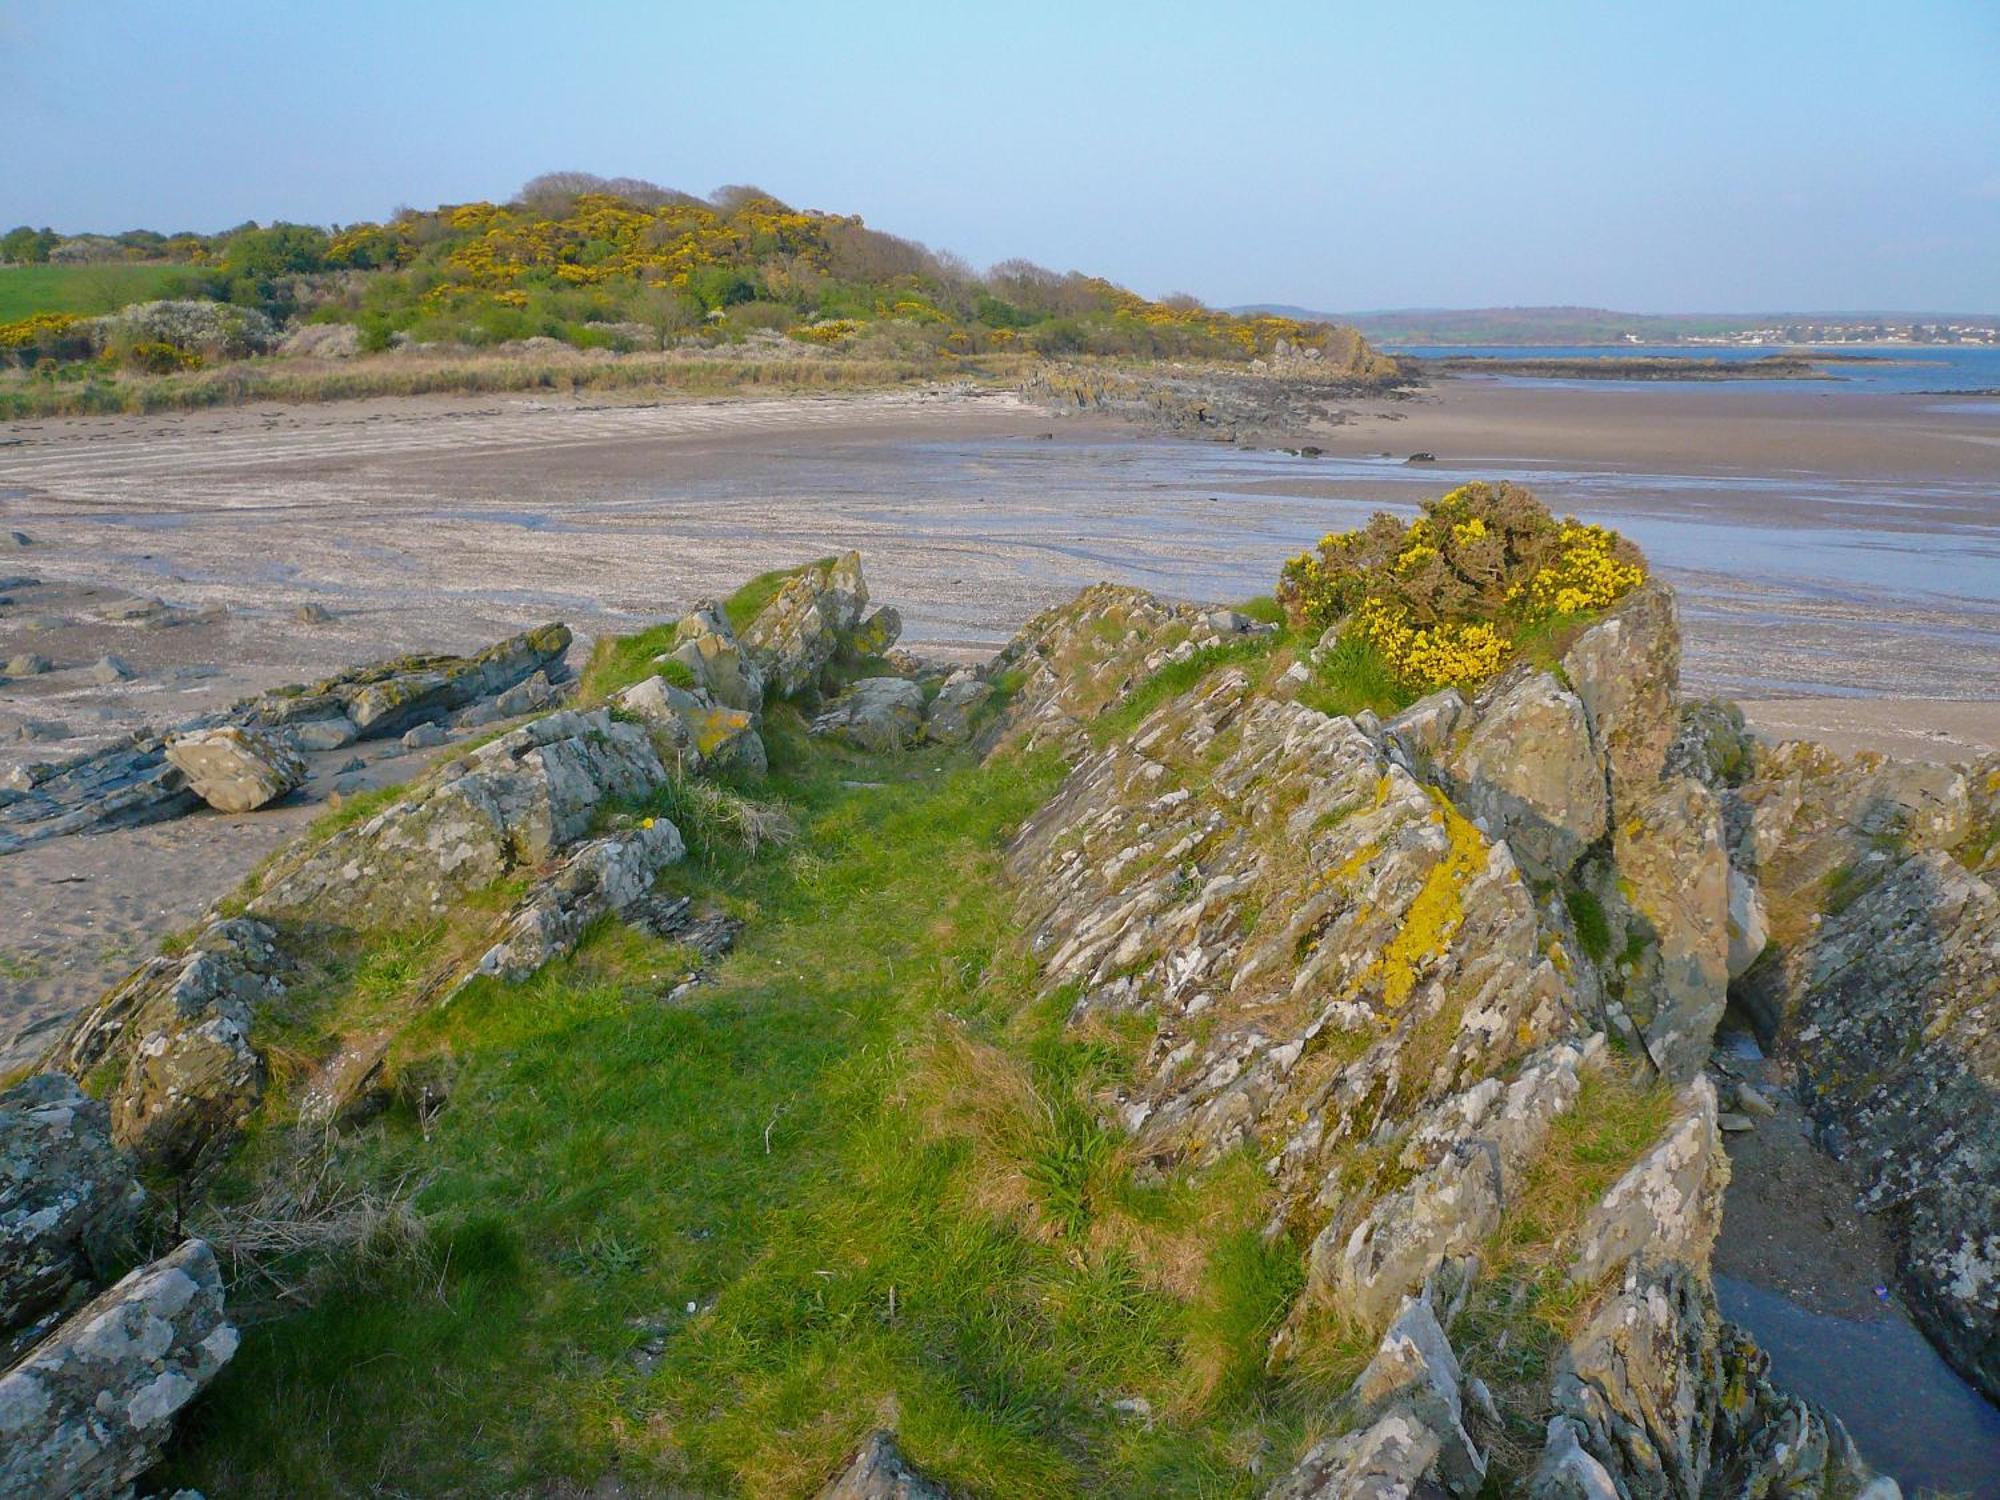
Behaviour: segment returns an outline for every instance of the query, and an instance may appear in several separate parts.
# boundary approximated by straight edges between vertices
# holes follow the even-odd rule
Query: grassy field
[[[96,314],[112,311],[127,304],[170,296],[189,273],[186,267],[149,264],[88,264],[84,265],[36,265],[0,267],[0,324],[15,321],[40,313]]]

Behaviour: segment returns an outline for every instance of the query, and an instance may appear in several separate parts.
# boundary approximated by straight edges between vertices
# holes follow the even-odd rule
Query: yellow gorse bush
[[[17,350],[39,345],[58,335],[65,333],[87,320],[83,316],[63,313],[43,313],[0,325],[0,349]]]
[[[1424,503],[1421,515],[1406,524],[1379,512],[1362,529],[1325,536],[1316,548],[1285,563],[1277,595],[1295,624],[1323,629],[1341,624],[1343,636],[1366,643],[1406,689],[1422,692],[1448,685],[1472,687],[1492,677],[1512,657],[1522,633],[1603,609],[1642,583],[1647,574],[1639,551],[1615,532],[1568,518],[1559,522],[1526,488],[1474,483]]]

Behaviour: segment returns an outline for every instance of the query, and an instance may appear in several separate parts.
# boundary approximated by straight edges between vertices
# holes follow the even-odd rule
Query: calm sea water
[[[1779,353],[1844,355],[1823,367],[1841,388],[1871,392],[1910,394],[2000,390],[2000,346],[1916,346],[1904,348],[1824,346],[1796,351],[1774,346],[1751,348],[1671,345],[1587,346],[1391,345],[1389,352],[1427,359],[1473,356],[1524,358],[1658,357],[1745,362]],[[1559,388],[1613,385],[1656,387],[1660,382],[1571,381],[1515,376],[1492,376],[1507,383]],[[1758,382],[1759,389],[1832,389],[1824,380]]]

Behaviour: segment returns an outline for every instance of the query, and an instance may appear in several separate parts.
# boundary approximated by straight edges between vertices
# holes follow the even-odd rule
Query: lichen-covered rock
[[[1914,1313],[1949,1359],[1989,1393],[2000,1397],[2000,892],[1944,853],[1930,851],[1859,874],[1844,900],[1774,961],[1755,970],[1759,1015],[1776,1030],[1777,1051],[1795,1066],[1799,1091],[1825,1140],[1861,1180],[1864,1207],[1890,1216]]]
[[[1644,585],[1574,641],[1562,659],[1563,674],[1586,712],[1594,740],[1605,759],[1613,799],[1622,802],[1629,794],[1640,795],[1663,774],[1668,746],[1677,734],[1680,642],[1677,611],[1671,590],[1656,581]]]
[[[1647,796],[1625,798],[1616,811],[1612,853],[1618,880],[1613,894],[1627,909],[1628,954],[1618,975],[1624,1011],[1637,1027],[1656,1066],[1678,1082],[1692,1077],[1706,1062],[1715,1029],[1727,1004],[1729,873],[1720,809],[1714,794],[1696,780],[1681,778],[1654,785]]]
[[[132,1160],[112,1143],[108,1109],[83,1094],[70,1077],[42,1073],[0,1094],[0,1361],[38,1339],[79,1288],[89,1287],[132,1229],[145,1195],[134,1178]]]
[[[1608,807],[1605,772],[1581,700],[1545,672],[1522,673],[1503,681],[1479,708],[1471,731],[1450,755],[1449,770],[1454,800],[1494,837],[1505,838],[1524,869],[1542,879],[1562,878],[1605,832]]]
[[[1728,979],[1733,981],[1743,976],[1763,952],[1770,938],[1761,891],[1754,877],[1732,865],[1727,875],[1727,937],[1726,968]]]
[[[314,918],[350,928],[402,926],[434,919],[459,898],[521,867],[534,867],[588,832],[593,815],[608,801],[642,799],[665,782],[667,774],[644,727],[613,719],[607,711],[564,711],[531,722],[452,762],[375,817],[280,859],[266,875],[250,906],[254,912]]]
[[[1382,724],[1381,739],[1393,757],[1408,771],[1428,780],[1451,744],[1455,731],[1469,710],[1465,700],[1456,688],[1446,688],[1420,699]]]
[[[554,959],[573,951],[592,922],[605,915],[622,912],[648,894],[662,871],[685,856],[685,846],[675,825],[663,819],[646,819],[639,827],[579,844],[554,874],[537,885],[505,919],[500,935],[466,977],[491,975],[513,983],[527,977]]]
[[[902,622],[901,613],[892,606],[879,607],[854,626],[844,645],[844,652],[850,659],[863,661],[884,658],[896,645],[901,636]]]
[[[364,739],[399,735],[417,723],[441,717],[477,699],[495,695],[560,662],[573,637],[562,624],[548,624],[506,639],[470,658],[445,656],[399,658],[329,680],[297,696],[308,702],[329,699],[343,709]],[[265,710],[274,716],[286,712],[285,701],[271,702]]]
[[[212,1252],[201,1240],[188,1240],[170,1254],[129,1275],[67,1320],[0,1378],[0,1495],[112,1500],[157,1463],[179,1413],[235,1354],[239,1336],[224,1316],[222,1280]]]
[[[740,644],[722,605],[714,601],[703,601],[679,623],[675,646],[665,659],[682,662],[694,676],[695,682],[716,704],[754,714],[762,711],[765,688],[763,671]]]
[[[949,1500],[944,1488],[913,1470],[903,1458],[891,1433],[879,1430],[870,1436],[844,1470],[818,1492],[817,1500]]]
[[[178,734],[167,739],[165,756],[186,776],[189,786],[213,808],[223,812],[238,813],[256,810],[290,793],[305,782],[308,767],[296,751],[273,735],[232,725]]]
[[[285,963],[269,925],[242,918],[212,922],[185,952],[151,958],[76,1020],[45,1057],[44,1065],[80,1078],[108,1072],[116,1077],[108,1092],[113,1138],[151,1166],[176,1172],[191,1168],[214,1141],[229,1134],[255,1107],[266,1079],[262,1058],[249,1043],[253,1013],[258,1005],[282,992]]]
[[[663,761],[672,761],[683,774],[727,770],[755,776],[767,770],[767,757],[754,712],[711,702],[703,693],[688,692],[655,675],[622,691],[614,699],[620,708],[643,719],[657,736]]]
[[[849,552],[838,558],[811,565],[789,578],[742,632],[741,644],[762,669],[767,690],[783,697],[794,697],[817,687],[822,674],[861,619],[869,598],[858,552]]]
[[[815,735],[836,739],[861,749],[882,753],[908,748],[923,736],[926,704],[920,685],[900,677],[875,677],[858,680],[814,718],[809,729]]]
[[[957,672],[947,678],[925,711],[925,737],[936,743],[950,745],[967,743],[973,736],[975,715],[991,700],[994,690],[991,685],[968,672]]]

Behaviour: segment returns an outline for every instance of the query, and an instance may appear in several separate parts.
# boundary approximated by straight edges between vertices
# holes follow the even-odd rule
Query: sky
[[[397,206],[505,198],[539,171],[576,168],[699,191],[751,182],[798,206],[847,213],[984,266],[1010,255],[1107,276],[1152,296],[1183,290],[1219,306],[1282,301],[1325,310],[1573,304],[1652,312],[1886,310],[2000,312],[2000,0],[1730,0],[1726,3],[1458,3],[1040,3],[830,3],[451,0],[0,0],[0,227],[26,221],[74,231],[217,229],[252,219],[330,223],[383,218]]]

